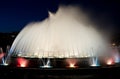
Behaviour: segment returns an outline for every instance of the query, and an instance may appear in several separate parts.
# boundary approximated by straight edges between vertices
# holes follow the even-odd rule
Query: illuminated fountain
[[[26,58],[18,57],[17,60],[17,67],[27,67],[28,64],[28,60],[24,59]]]
[[[40,59],[42,60],[43,66],[39,66],[42,68],[51,68],[52,66],[50,64],[50,59],[48,58],[46,63],[44,59],[44,58]]]
[[[7,46],[6,49],[6,53],[4,53],[2,48],[0,48],[0,58],[2,63],[0,65],[8,66],[6,65],[8,65],[7,60],[8,53],[10,49],[10,46]]]
[[[4,49],[0,48],[0,53],[1,65],[5,63],[3,50]]]
[[[89,59],[88,61],[92,59],[91,63],[91,66],[99,66],[98,62],[98,58],[104,55],[105,56],[107,56],[108,51],[107,53],[108,48],[107,47],[108,43],[104,36],[94,28],[84,13],[77,7],[67,6],[68,7],[62,6],[61,6],[55,14],[53,14],[49,12],[49,17],[43,21],[41,22],[37,22],[28,24],[19,34],[14,41],[9,52],[8,57],[9,58],[16,57],[31,58],[38,58],[42,63],[40,66],[40,67],[49,68],[53,67],[54,64],[52,64],[54,60],[52,59],[61,59],[65,60],[71,58],[70,62],[71,61],[75,60],[71,65],[69,61],[70,67],[75,67],[75,64],[79,62],[78,61],[75,61],[76,58],[79,60],[86,58],[90,58]],[[44,59],[44,58],[48,60],[47,61],[45,60]]]
[[[90,64],[91,62],[91,66],[100,66],[99,62],[97,57],[92,57],[91,60]]]
[[[115,62],[115,63],[119,63],[120,61],[120,57],[119,48],[118,47],[114,47],[113,50],[113,55]]]
[[[67,59],[66,60],[67,64],[68,62],[68,66],[66,67],[71,68],[77,68],[79,66],[76,66],[76,65],[78,61],[78,59],[72,58],[73,59],[69,58]]]
[[[106,59],[106,61],[107,65],[111,65],[118,64],[120,63],[120,56],[119,47],[115,46],[114,46],[110,48],[110,52],[111,56],[108,56],[110,57]]]

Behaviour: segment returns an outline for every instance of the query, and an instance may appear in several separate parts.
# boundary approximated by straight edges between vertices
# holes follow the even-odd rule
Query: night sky
[[[81,7],[86,12],[88,12],[90,16],[92,21],[96,24],[97,27],[101,29],[105,29],[106,31],[119,32],[120,30],[120,19],[119,21],[120,15],[120,2],[119,2],[115,0],[112,1],[108,0],[22,0],[13,0],[15,1],[9,0],[0,0],[0,32],[12,32],[19,31],[26,25],[31,22],[37,21],[41,21],[48,17],[48,11],[55,12],[56,12],[60,4],[69,5],[77,5]]]

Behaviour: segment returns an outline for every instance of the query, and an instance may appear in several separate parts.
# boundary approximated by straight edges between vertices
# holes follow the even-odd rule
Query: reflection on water
[[[45,76],[46,75],[42,76],[37,76],[33,78],[38,79],[93,79],[95,77],[92,75],[87,75],[83,76],[75,75],[70,75],[64,76],[66,75],[62,76],[64,75],[60,76],[62,75],[58,76],[49,75]],[[31,78],[32,78],[32,77],[31,76]]]
[[[8,74],[4,73],[5,74],[0,74],[0,79],[118,79],[119,77],[119,75],[115,75],[107,74],[108,75],[104,74],[101,74],[97,75],[99,74],[88,75],[39,75],[41,74],[37,75],[34,75],[26,73],[27,74],[16,73],[12,74]],[[64,74],[64,72],[62,73]]]
[[[118,75],[114,76],[109,74],[110,75],[106,75],[102,74],[98,75],[94,74],[95,75],[44,75],[34,76],[32,75],[28,77],[29,76],[24,77],[24,79],[113,79],[117,78],[118,79]]]
[[[120,67],[115,67],[111,66],[106,68],[91,68],[81,69],[83,68],[79,69],[61,69],[63,68],[59,69],[41,69],[31,68],[33,69],[29,68],[16,68],[6,67],[0,66],[0,79],[119,79],[120,75]]]

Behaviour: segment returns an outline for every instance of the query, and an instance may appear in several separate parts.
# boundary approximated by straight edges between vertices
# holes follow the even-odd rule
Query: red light
[[[69,66],[69,68],[76,68],[78,66],[75,66],[75,63],[70,63]]]
[[[70,65],[66,67],[72,68],[75,68],[79,66],[75,66],[78,60],[76,59],[66,59],[66,62]]]
[[[24,58],[17,58],[17,67],[27,67],[28,62],[29,61]]]
[[[113,65],[114,64],[114,60],[111,58],[109,59],[108,59],[106,64],[109,65]]]
[[[69,67],[74,68],[75,66],[75,65],[71,63]]]
[[[0,59],[2,59],[3,58],[5,54],[3,53],[0,54]]]

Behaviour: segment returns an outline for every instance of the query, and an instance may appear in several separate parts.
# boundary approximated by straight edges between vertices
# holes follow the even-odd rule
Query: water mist
[[[104,55],[106,55],[107,46],[107,42],[104,36],[95,28],[93,26],[90,22],[85,14],[80,8],[71,6],[60,6],[57,12],[55,13],[48,12],[50,16],[41,22],[34,22],[27,25],[19,34],[13,43],[9,53],[9,56],[14,56],[38,58],[55,58],[53,57],[60,58],[73,58],[92,57],[96,57]]]

